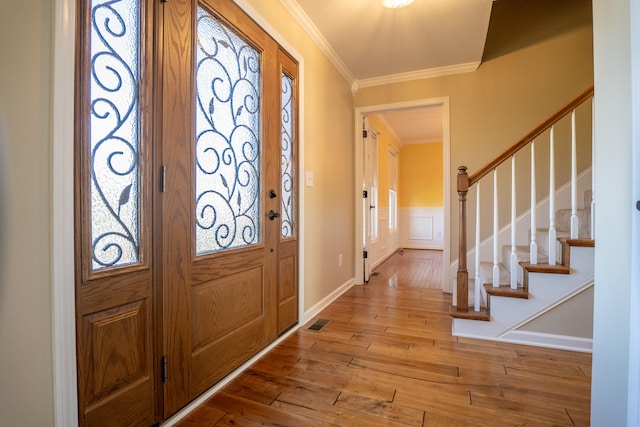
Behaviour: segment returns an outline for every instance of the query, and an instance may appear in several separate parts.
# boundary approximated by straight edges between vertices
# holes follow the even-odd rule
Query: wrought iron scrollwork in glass
[[[139,146],[138,142],[139,132],[139,38],[140,6],[137,0],[93,0],[91,4],[91,31],[90,54],[91,58],[90,99],[91,199],[91,233],[93,254],[92,269],[96,270],[139,262]]]
[[[281,135],[281,194],[282,192],[281,203],[282,216],[281,223],[282,238],[289,238],[294,236],[294,200],[293,157],[293,131],[294,127],[293,118],[293,80],[283,73],[282,78],[281,115],[281,122],[282,126]]]
[[[204,254],[258,243],[260,238],[260,139],[260,53],[202,7],[198,7],[197,25],[196,80],[196,195],[196,255]]]

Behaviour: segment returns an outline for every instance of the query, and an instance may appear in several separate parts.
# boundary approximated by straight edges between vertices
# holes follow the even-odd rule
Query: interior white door
[[[366,117],[363,124],[363,163],[364,167],[363,182],[363,243],[364,281],[368,282],[371,272],[371,263],[368,254],[371,248],[373,242],[377,236],[377,134],[375,130],[371,127]]]

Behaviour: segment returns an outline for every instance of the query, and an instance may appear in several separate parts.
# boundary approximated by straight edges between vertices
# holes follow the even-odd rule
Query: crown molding
[[[350,71],[319,30],[304,11],[295,0],[280,0],[284,6],[325,55],[347,81],[352,86],[356,80]]]
[[[481,61],[467,63],[454,65],[408,72],[384,76],[358,80],[358,88],[362,88],[409,81],[465,73],[477,71]]]

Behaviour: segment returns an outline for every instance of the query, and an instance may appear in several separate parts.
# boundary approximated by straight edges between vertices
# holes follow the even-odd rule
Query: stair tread
[[[539,263],[537,264],[532,264],[525,262],[521,262],[520,264],[523,268],[529,272],[545,273],[566,274],[570,274],[570,267],[565,265],[560,264],[552,265]]]
[[[484,287],[487,293],[492,296],[501,296],[506,297],[517,298],[528,299],[528,292],[524,288],[519,285],[519,288],[513,289],[508,285],[502,285],[495,287],[491,284],[485,284]]]
[[[564,238],[559,238],[558,240],[562,242],[566,242],[569,246],[582,247],[595,247],[595,240],[588,238],[580,238],[576,239]]]
[[[469,307],[467,311],[459,310],[454,306],[450,306],[449,313],[451,317],[462,319],[490,321],[490,315],[488,309],[482,309],[478,312],[474,311],[473,307]]]

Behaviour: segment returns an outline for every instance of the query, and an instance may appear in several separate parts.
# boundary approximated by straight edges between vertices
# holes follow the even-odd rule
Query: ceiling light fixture
[[[391,9],[401,8],[410,5],[415,0],[381,0],[382,5],[387,8],[393,8]]]

